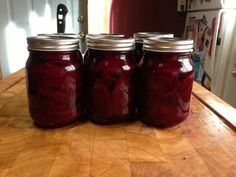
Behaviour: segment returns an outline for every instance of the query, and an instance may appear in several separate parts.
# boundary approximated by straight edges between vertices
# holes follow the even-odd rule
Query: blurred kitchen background
[[[170,0],[166,1],[160,0],[148,0],[144,2],[143,0],[39,0],[0,0],[0,40],[1,44],[0,51],[0,62],[2,71],[1,76],[5,77],[23,67],[28,56],[26,40],[27,36],[37,35],[39,33],[57,33],[57,28],[56,15],[57,5],[61,3],[66,5],[68,9],[68,12],[66,16],[66,33],[81,33],[81,35],[88,33],[122,33],[128,36],[132,36],[133,33],[139,31],[150,31],[169,32],[179,36],[183,35],[185,22],[185,12],[177,12],[177,0]]]

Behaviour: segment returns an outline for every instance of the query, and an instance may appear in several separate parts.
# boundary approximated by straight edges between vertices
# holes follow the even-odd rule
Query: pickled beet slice
[[[41,97],[45,99],[51,100],[52,101],[56,103],[59,102],[65,103],[69,104],[74,97],[74,94],[69,94],[69,93],[62,90],[58,90],[50,88],[46,88],[48,89],[42,89],[38,90],[38,93],[37,94]],[[75,91],[74,92],[75,94]]]
[[[37,116],[41,119],[39,120],[43,120],[47,121],[47,118],[51,118],[50,119],[55,121],[55,122],[60,120],[61,119],[70,117],[75,118],[77,115],[77,113],[75,109],[66,109],[68,110],[61,111],[59,115],[58,112],[55,110],[51,110],[39,112],[35,113],[37,112],[34,112],[33,115],[39,115]]]
[[[81,63],[82,61],[77,51],[71,51],[69,52],[31,52],[30,57],[28,60],[26,65],[27,71],[29,106],[32,117],[35,122],[40,125],[52,127],[63,126],[82,115],[82,105],[81,101],[82,91],[82,72]]]
[[[178,89],[178,93],[183,101],[189,101],[190,97],[191,97],[193,81],[193,74],[188,74],[188,76],[183,79],[179,88]]]
[[[168,74],[157,73],[157,74],[150,75],[150,76],[147,80],[147,85],[149,85],[149,87],[147,87],[151,90],[154,90],[155,94],[166,97],[172,94],[176,91],[177,88],[176,87],[180,84],[177,81],[177,76],[172,76]],[[147,91],[148,93],[148,90]]]
[[[96,79],[96,80],[93,85],[92,89],[90,93],[90,103],[92,104],[90,108],[90,112],[92,119],[96,119],[95,120],[101,117],[108,118],[106,117],[111,117],[114,115],[112,103],[111,96],[110,92],[108,90],[100,79]]]
[[[131,87],[132,85],[130,82],[131,78],[134,77],[132,69],[133,70],[132,66],[135,65],[135,61],[131,61],[132,59],[132,52],[99,51],[95,51],[96,55],[92,58],[88,58],[85,71],[88,75],[87,85],[88,90],[86,94],[90,97],[89,101],[87,103],[87,107],[90,117],[93,121],[97,123],[108,124],[117,123],[127,119],[130,114],[130,105],[133,104],[133,91]],[[92,94],[96,99],[91,98]],[[131,64],[127,62],[130,60]]]
[[[166,102],[166,100],[162,100],[156,101],[156,98],[150,98],[146,100],[148,104],[146,104],[145,115],[142,119],[146,119],[153,124],[160,126],[168,126],[173,125],[178,122],[179,122],[185,118],[182,117],[184,114],[187,115],[186,112],[183,113],[180,107],[174,105],[169,103],[170,102]]]
[[[113,90],[116,84],[116,83],[120,76],[121,72],[120,67],[117,67],[121,65],[120,61],[116,59],[106,59],[98,64],[97,67],[96,71],[99,73],[99,77],[107,87],[109,90]]]
[[[114,110],[115,116],[120,116],[125,115],[129,113],[129,106],[128,108],[129,102],[129,84],[126,82],[125,84],[125,79],[120,79],[117,83],[112,93],[112,98]]]
[[[115,86],[118,79],[116,78],[115,74],[103,73],[102,73],[100,78],[105,85],[106,85],[107,89],[109,89],[111,91],[113,90]]]
[[[69,103],[56,102],[51,100],[52,99],[46,99],[42,97],[34,96],[30,96],[31,101],[29,102],[33,105],[31,106],[37,110],[41,110],[41,112],[52,109],[53,110],[55,110],[57,112],[63,111],[69,109],[73,107],[75,107],[76,102],[76,98],[71,99],[71,102]]]

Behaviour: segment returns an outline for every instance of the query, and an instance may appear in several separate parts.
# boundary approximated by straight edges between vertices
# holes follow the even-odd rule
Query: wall
[[[184,29],[186,14],[177,12],[177,0],[119,0],[113,0],[111,8],[110,19],[110,32],[115,33],[122,33],[128,36],[132,36],[133,33],[139,31],[153,31],[173,33],[177,36],[182,36]]]
[[[54,33],[57,31],[56,22],[56,14],[57,6],[60,2],[68,6],[68,13],[66,17],[66,30],[65,32],[69,33],[74,32],[78,32],[78,25],[77,21],[78,13],[78,0],[19,0],[1,0],[0,5],[0,13],[1,11],[0,20],[0,61],[2,72],[2,76],[3,78],[16,71],[24,67],[28,55],[26,37],[29,36],[36,35],[39,33]]]
[[[88,0],[88,33],[92,34],[104,33],[108,33],[109,31],[109,22],[110,14],[109,16],[111,4],[112,0]]]

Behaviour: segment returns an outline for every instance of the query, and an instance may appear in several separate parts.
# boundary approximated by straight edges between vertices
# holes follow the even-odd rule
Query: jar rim
[[[96,38],[98,39],[93,39],[88,42],[87,43],[87,47],[93,49],[101,50],[118,51],[129,50],[133,50],[134,48],[134,39],[132,38]]]
[[[67,38],[65,37],[74,38],[79,38],[79,34],[73,33],[41,33],[36,36],[39,36],[54,37],[64,37]]]
[[[99,33],[97,34],[87,34],[86,37],[86,41],[89,41],[94,39],[105,38],[124,38],[124,34],[120,34],[116,33],[118,34],[114,33]]]
[[[159,37],[153,36],[155,37],[150,37],[144,40],[145,44],[161,43],[165,43],[166,44],[175,46],[176,44],[176,46],[179,45],[193,45],[193,40],[189,39],[187,39],[179,37]]]
[[[149,38],[144,40],[144,50],[147,50],[161,52],[192,52],[193,50],[193,40],[177,37],[171,37],[173,38],[167,37],[169,38],[163,37],[159,38],[155,37],[151,37]]]
[[[78,50],[79,48],[79,38],[64,36],[47,36],[41,35],[43,36],[37,36],[27,37],[28,50],[45,51],[65,51]]]
[[[133,36],[135,40],[136,43],[144,43],[144,39],[146,39],[152,37],[174,37],[174,34],[170,33],[153,32],[152,32],[137,32],[133,34]]]

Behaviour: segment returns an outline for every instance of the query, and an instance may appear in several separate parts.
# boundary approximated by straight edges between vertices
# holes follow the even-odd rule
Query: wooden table
[[[171,176],[186,177],[194,176],[209,177],[219,177],[223,176],[232,177],[236,176],[236,138],[235,127],[236,111],[224,102],[195,83],[194,84],[190,115],[186,121],[174,127],[166,129],[151,128],[144,125],[138,121],[133,123],[110,126],[101,126],[95,125],[90,122],[82,123],[78,123],[59,129],[41,129],[34,126],[28,112],[26,91],[25,87],[24,70],[22,70],[1,81],[0,82],[0,177],[42,177],[46,176],[53,177],[125,177],[167,177]]]

